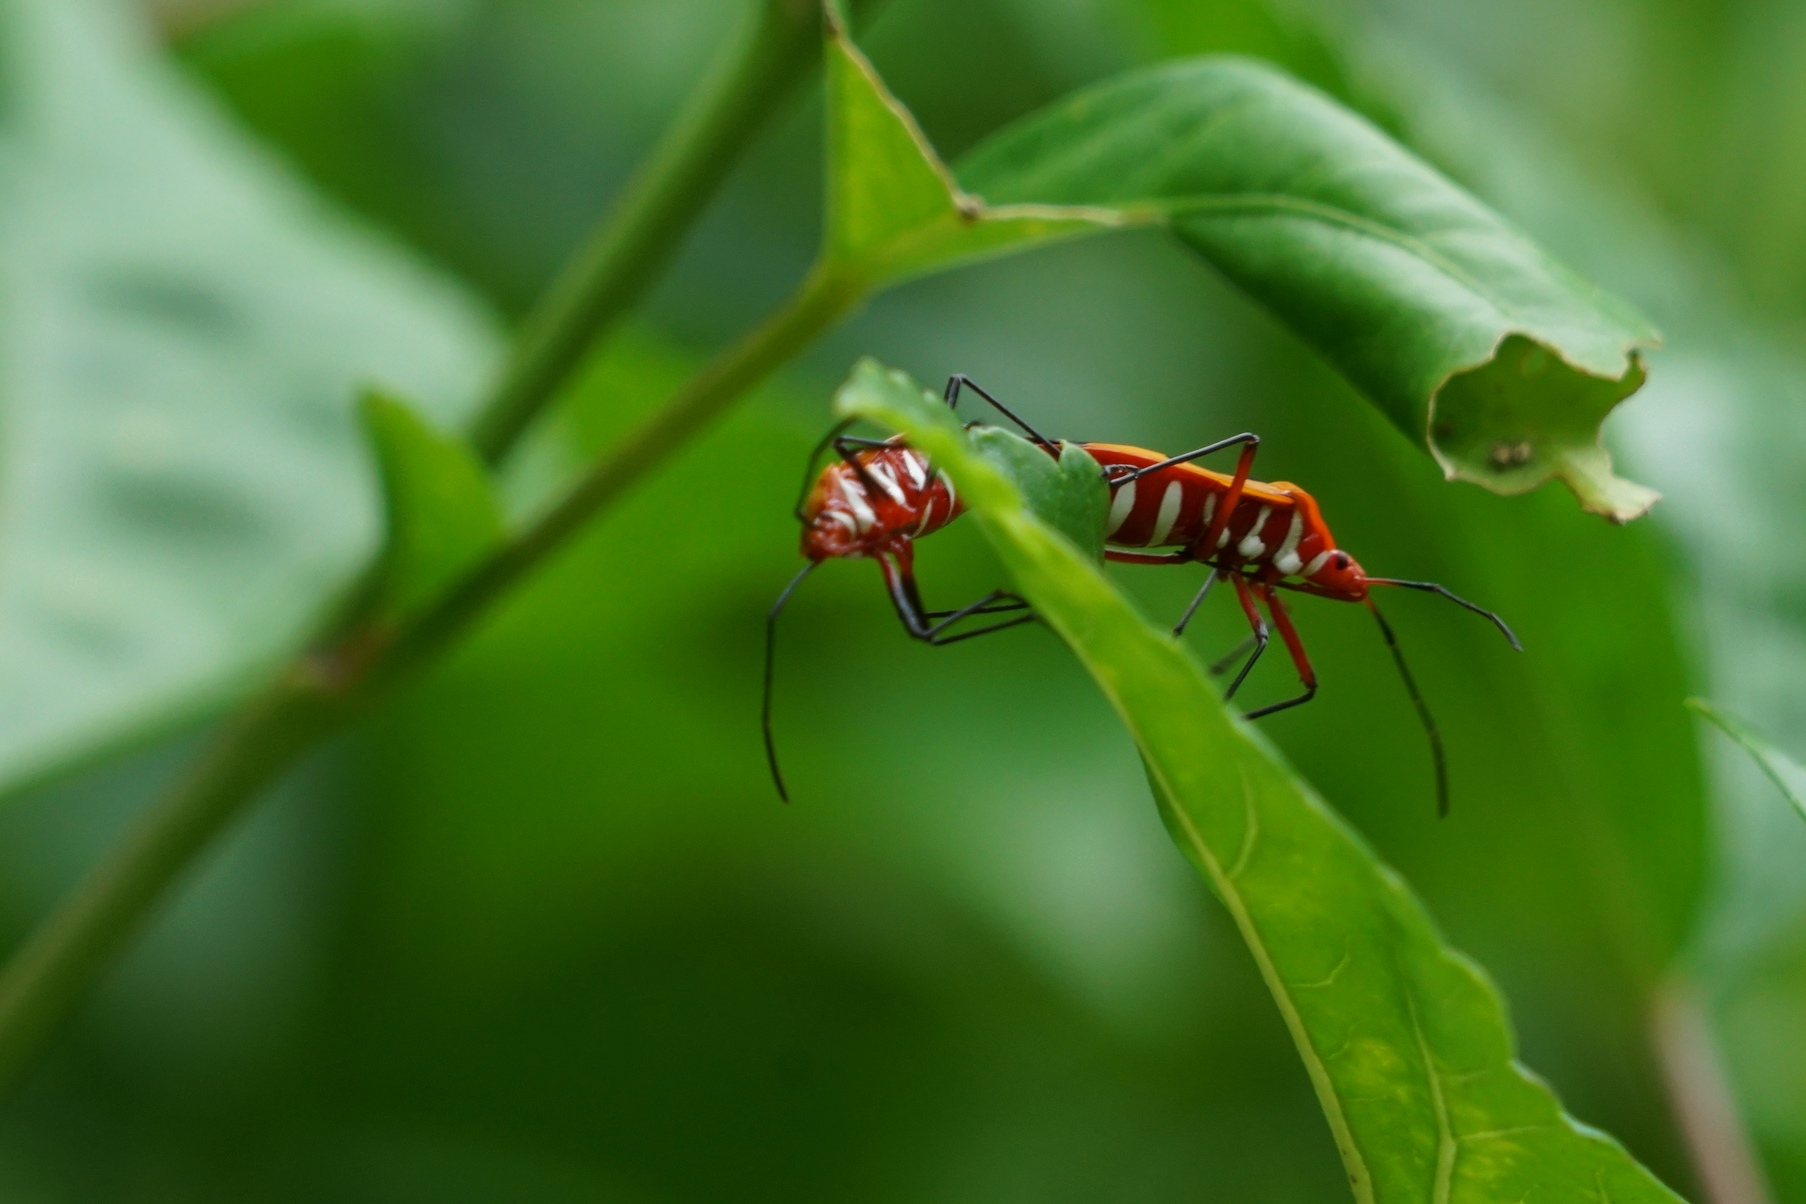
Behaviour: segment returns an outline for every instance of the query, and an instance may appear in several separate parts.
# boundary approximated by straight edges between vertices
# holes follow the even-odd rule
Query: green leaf
[[[128,5],[0,0],[0,45],[6,56],[0,107],[0,396],[7,433],[0,476],[0,790],[184,720],[233,696],[286,654],[379,538],[377,500],[352,409],[360,385],[379,378],[428,403],[440,422],[458,417],[492,356],[494,329],[463,293],[334,215],[226,120],[124,22]]]
[[[1609,1137],[1572,1121],[1547,1087],[1517,1064],[1502,1001],[1476,966],[1445,946],[1428,916],[1403,883],[1328,806],[1292,774],[1262,737],[1228,712],[1198,664],[1182,646],[1141,617],[1086,557],[1029,511],[1017,486],[971,447],[955,423],[921,391],[864,364],[841,393],[842,410],[893,424],[948,471],[1025,596],[1079,656],[1128,726],[1140,750],[1169,830],[1231,914],[1275,999],[1318,1094],[1358,1201],[1625,1203],[1678,1200]]]
[[[1499,217],[1369,123],[1304,84],[1251,60],[1211,56],[1161,65],[1094,86],[1003,131],[961,162],[960,179],[992,202],[1106,207],[1141,216],[1155,210],[1177,235],[1304,337],[1440,463],[1446,474],[1507,494],[1528,491],[1554,475],[1569,485],[1588,509],[1622,523],[1646,511],[1658,495],[1613,475],[1598,430],[1608,412],[1643,383],[1642,351],[1658,344],[1657,332],[1634,309],[1574,275]]]
[[[1022,505],[1046,526],[1064,536],[1094,564],[1103,562],[1104,532],[1110,500],[1100,466],[1081,446],[1063,443],[1057,461],[1040,446],[1012,432],[992,427],[962,428],[952,410],[900,371],[887,369],[870,357],[860,360],[833,402],[836,414],[844,418],[866,418],[898,430],[905,421],[932,421],[944,434],[962,434],[971,451],[1015,483]]]
[[[502,511],[481,460],[463,439],[437,430],[401,400],[373,391],[362,398],[361,414],[379,469],[386,519],[383,577],[384,611],[398,621],[418,613],[498,543],[503,531]]]
[[[1778,749],[1739,720],[1700,697],[1691,697],[1685,700],[1686,706],[1714,724],[1748,753],[1762,771],[1779,790],[1785,799],[1806,818],[1806,797],[1795,783],[1806,783],[1806,768]]]
[[[846,33],[845,24],[830,8],[824,54],[827,92],[827,221],[820,267],[870,288],[1043,242],[1127,224],[1137,219],[1113,209],[1031,204],[992,207],[962,192],[905,107],[890,94],[879,75]]]

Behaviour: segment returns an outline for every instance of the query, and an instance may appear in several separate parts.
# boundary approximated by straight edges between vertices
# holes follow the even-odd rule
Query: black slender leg
[[[948,380],[943,397],[950,408],[956,408],[962,387],[971,388],[1007,418],[1030,436],[1033,441],[1051,449],[1058,445],[1041,434],[987,391],[963,374],[953,374]]]
[[[1233,698],[1256,663],[1264,652],[1270,637],[1264,620],[1253,633],[1254,649],[1243,664],[1224,694],[1225,702]]]
[[[966,608],[959,610],[943,610],[925,611],[922,617],[932,620],[944,619],[956,614],[977,615],[985,615],[1018,611],[1028,609],[1028,603],[1024,601],[1009,602],[983,606],[976,609]]]
[[[819,441],[810,454],[802,487],[792,512],[799,522],[806,521],[803,509],[809,494],[817,479],[816,465],[822,454],[832,445],[836,444],[856,419],[849,419],[836,425]]]
[[[1135,470],[1124,476],[1115,479],[1115,483],[1122,483],[1200,458],[1237,445],[1247,445],[1249,458],[1260,442],[1259,436],[1251,432],[1244,432],[1237,435]]]
[[[1018,605],[1006,609],[1026,609],[1027,603],[1015,595],[999,589],[967,606],[951,612],[938,622],[929,624],[911,570],[890,556],[880,556],[878,560],[899,619],[910,636],[936,646],[942,646],[1039,620],[1037,615],[1030,613],[993,625],[955,634],[947,634],[947,628],[972,615],[994,613],[988,609],[997,602],[1007,600]]]
[[[1246,656],[1255,643],[1254,635],[1250,634],[1242,639],[1232,650],[1208,666],[1208,672],[1213,676],[1221,676]]]
[[[1208,574],[1205,581],[1175,627],[1173,633],[1175,637],[1182,637],[1188,625],[1210,592],[1219,577],[1217,571],[1213,568]]]
[[[924,637],[931,645],[940,646],[1036,621],[1038,617],[1031,613],[1007,621],[971,631],[950,635],[944,633],[954,624],[973,615],[997,613],[1006,610],[1027,609],[1028,603],[1017,596],[998,589],[973,603],[951,613],[928,629]],[[1011,599],[1010,605],[992,610],[992,604]]]
[[[1253,652],[1248,657],[1224,694],[1225,702],[1233,698],[1264,651],[1269,640],[1269,630],[1256,605],[1245,578],[1236,572],[1230,578],[1245,616],[1250,624],[1255,645]]]
[[[833,441],[834,448],[841,459],[873,496],[886,492],[857,454],[859,450],[876,447],[896,446],[885,441],[869,440],[846,436],[838,436]]]

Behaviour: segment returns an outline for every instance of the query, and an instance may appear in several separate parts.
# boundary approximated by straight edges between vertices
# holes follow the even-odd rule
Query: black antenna
[[[1438,728],[1409,669],[1393,631],[1370,596],[1363,601],[1377,621],[1430,743],[1435,772],[1438,817],[1445,819],[1449,811],[1449,795],[1445,752]]]
[[[1369,577],[1365,579],[1368,585],[1395,586],[1436,593],[1461,606],[1488,619],[1501,631],[1514,650],[1522,652],[1522,646],[1513,632],[1500,616],[1458,596],[1440,584],[1434,583]]]
[[[810,562],[786,586],[768,613],[766,637],[763,686],[762,727],[769,768],[773,781],[781,800],[788,803],[789,799],[779,766],[772,728],[772,715],[775,651],[775,631],[778,617],[796,589],[821,562]]]

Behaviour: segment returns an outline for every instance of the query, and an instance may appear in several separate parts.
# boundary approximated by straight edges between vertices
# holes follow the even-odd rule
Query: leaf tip
[[[1528,492],[1552,478],[1559,479],[1574,493],[1584,509],[1621,525],[1645,514],[1660,497],[1659,492],[1613,474],[1611,456],[1602,443],[1601,426],[1613,408],[1638,390],[1646,378],[1640,344],[1620,349],[1622,367],[1615,376],[1572,361],[1560,350],[1521,332],[1501,337],[1485,360],[1448,376],[1431,394],[1425,424],[1426,444],[1449,480],[1463,479],[1505,496]]]

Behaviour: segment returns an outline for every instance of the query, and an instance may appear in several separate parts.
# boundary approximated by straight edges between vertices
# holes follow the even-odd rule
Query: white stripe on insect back
[[[1153,532],[1148,542],[1150,546],[1158,546],[1170,543],[1180,518],[1184,497],[1184,487],[1180,480],[1173,480],[1168,485],[1161,498]]]
[[[1214,492],[1206,493],[1205,501],[1201,515],[1201,527],[1207,532],[1217,510],[1217,496]]]
[[[1271,510],[1271,506],[1262,504],[1248,533],[1237,546],[1236,551],[1242,558],[1251,559],[1259,557],[1265,550],[1265,544],[1259,536]]]
[[[910,449],[904,451],[902,458],[904,464],[908,472],[912,485],[918,490],[924,489],[927,483],[926,464],[926,457],[919,452]]]
[[[915,538],[926,533],[935,519],[936,513],[936,497],[932,492],[920,494],[922,516],[912,534]]]
[[[867,502],[864,488],[857,478],[848,473],[839,477],[839,486],[842,497],[853,514],[858,530],[863,531],[875,526],[876,517]]]
[[[1315,575],[1328,561],[1332,554],[1333,550],[1326,550],[1321,552],[1304,565],[1300,575],[1308,578]]]
[[[1302,565],[1296,551],[1303,532],[1303,515],[1294,508],[1290,524],[1283,542],[1273,558],[1273,564],[1281,573],[1290,576],[1297,574]]]
[[[874,459],[867,466],[869,472],[888,496],[898,505],[906,505],[906,499],[893,471],[886,463]]]
[[[1107,538],[1116,534],[1132,515],[1136,499],[1137,486],[1135,480],[1130,480],[1116,488],[1107,522]]]

